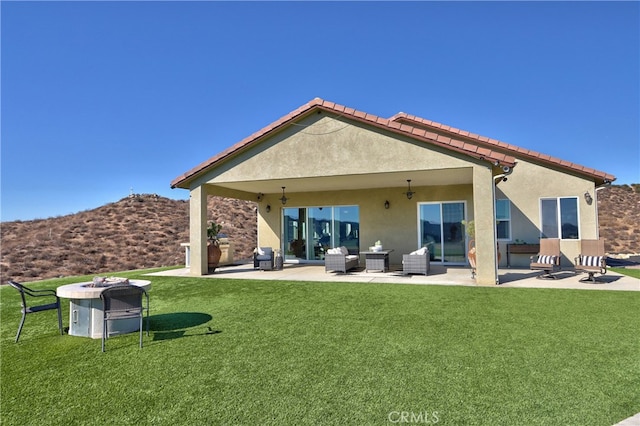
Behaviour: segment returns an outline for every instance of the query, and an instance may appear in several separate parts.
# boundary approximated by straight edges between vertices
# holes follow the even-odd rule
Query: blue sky
[[[187,199],[188,191],[169,188],[172,179],[317,96],[383,117],[405,112],[611,173],[618,177],[616,184],[640,183],[640,4],[636,2],[345,2],[1,2],[1,159],[2,221],[53,217],[90,209],[127,197],[131,191]]]

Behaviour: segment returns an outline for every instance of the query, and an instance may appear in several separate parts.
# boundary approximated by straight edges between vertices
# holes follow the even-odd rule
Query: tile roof
[[[520,147],[497,140],[452,127],[415,116],[404,113],[399,113],[390,118],[390,120],[411,125],[415,125],[444,132],[458,138],[465,140],[469,140],[492,149],[502,150],[515,156],[544,163],[591,177],[600,180],[607,182],[611,182],[615,180],[615,176],[602,171],[587,167],[531,150]]]
[[[380,117],[328,101],[316,98],[286,115],[190,170],[179,176],[171,182],[171,187],[175,188],[223,160],[259,142],[266,137],[292,123],[296,120],[318,110],[337,113],[341,116],[398,134],[407,136],[426,143],[441,147],[498,165],[513,167],[516,162],[516,156],[530,158],[591,177],[597,180],[612,181],[616,178],[612,175],[502,142],[411,115],[400,113],[388,119]],[[445,133],[451,137],[440,134]]]

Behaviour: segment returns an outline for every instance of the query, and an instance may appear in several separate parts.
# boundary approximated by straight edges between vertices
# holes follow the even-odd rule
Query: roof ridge
[[[331,102],[323,100],[317,103],[319,107],[338,112],[342,115],[349,115],[358,120],[368,122],[374,126],[387,128],[395,132],[407,134],[412,137],[421,139],[443,147],[494,163],[507,163],[512,167],[515,163],[515,159],[502,153],[497,153],[492,150],[484,150],[480,152],[475,148],[462,143],[457,144],[455,139],[445,138],[438,138],[437,134],[423,132],[413,126],[397,123],[389,119],[381,117]]]
[[[498,165],[501,164],[513,167],[516,162],[516,158],[509,154],[515,152],[528,157],[537,158],[550,164],[610,181],[615,180],[613,176],[603,172],[532,151],[445,125],[401,112],[390,118],[384,118],[335,103],[321,98],[316,97],[311,100],[221,152],[178,177],[171,182],[171,186],[175,187],[182,182],[202,172],[212,165],[247,147],[252,145],[265,136],[275,131],[318,108],[328,111],[336,112],[353,120],[359,121],[416,139]],[[423,128],[419,128],[402,122],[404,120],[461,136],[462,140],[435,133]],[[507,153],[494,151],[494,146]],[[469,143],[470,138],[473,142]]]
[[[599,170],[572,162],[560,159],[540,152],[524,148],[505,142],[496,139],[483,136],[420,117],[402,112],[400,112],[389,118],[394,122],[411,121],[417,122],[421,125],[434,128],[450,133],[456,134],[464,138],[473,139],[486,146],[494,146],[504,150],[513,152],[531,159],[535,159],[541,161],[568,169],[596,176],[608,181],[615,181],[615,176]]]

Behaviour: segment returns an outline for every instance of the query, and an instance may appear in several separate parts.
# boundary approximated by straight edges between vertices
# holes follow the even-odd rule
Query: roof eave
[[[494,147],[508,152],[512,152],[514,157],[521,157],[543,163],[572,173],[581,175],[594,181],[597,186],[610,183],[616,180],[615,176],[605,172],[556,158],[494,139],[472,133],[439,123],[424,119],[420,117],[401,112],[388,119],[394,122],[401,123],[415,123],[420,126],[451,134],[464,140],[471,140],[483,146]]]

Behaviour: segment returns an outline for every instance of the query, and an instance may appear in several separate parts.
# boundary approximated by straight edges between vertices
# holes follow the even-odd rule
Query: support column
[[[486,167],[479,166],[475,166],[473,170],[474,221],[475,225],[476,259],[476,281],[478,285],[495,285],[498,281],[496,262],[497,262],[496,247],[494,189],[494,183],[491,169]]]
[[[207,192],[203,184],[195,188],[190,191],[190,274],[199,276],[208,274],[206,229],[207,225]]]

